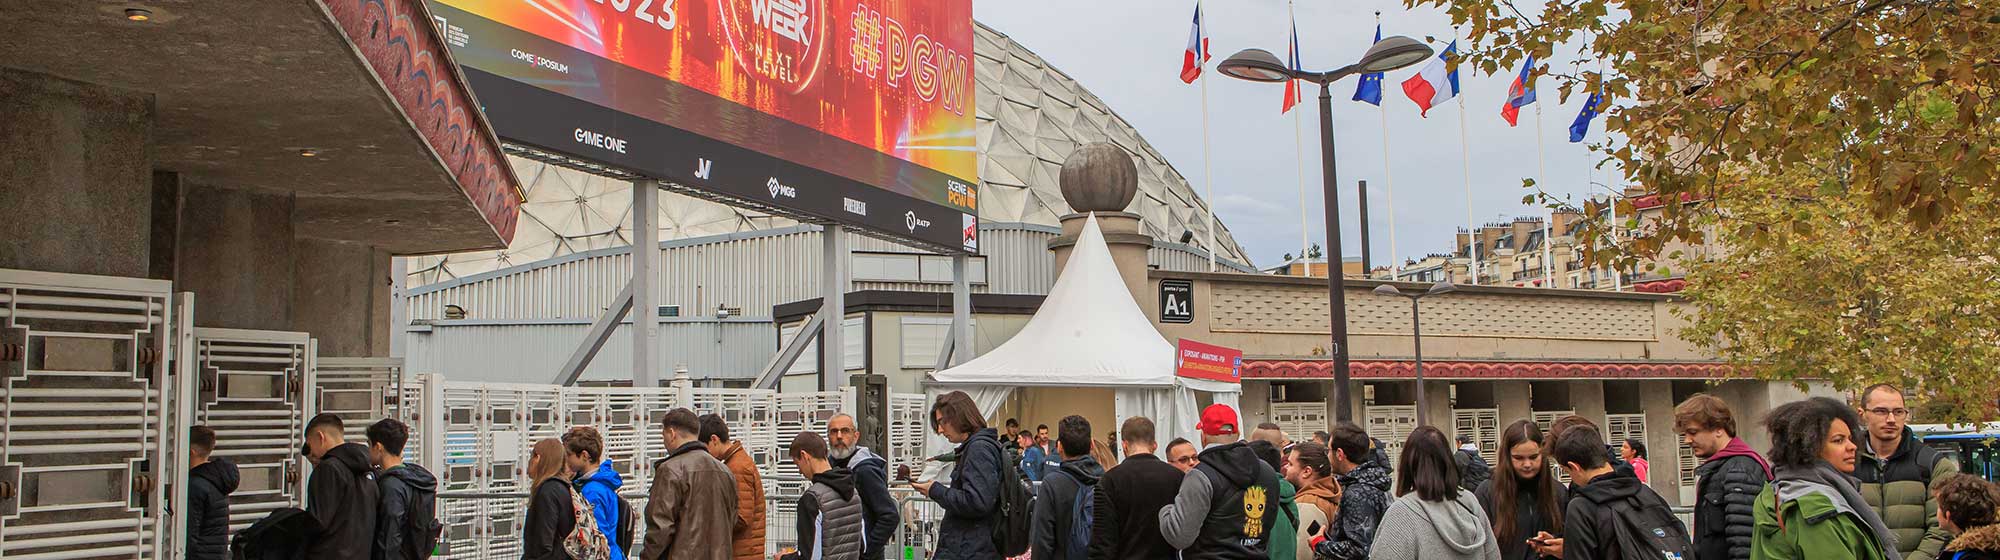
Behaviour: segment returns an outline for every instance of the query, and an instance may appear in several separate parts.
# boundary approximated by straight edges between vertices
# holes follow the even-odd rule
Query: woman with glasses
[[[930,412],[933,430],[958,446],[954,453],[956,461],[949,483],[940,484],[935,481],[918,481],[911,486],[938,504],[946,514],[940,525],[935,560],[994,560],[1002,557],[993,541],[993,525],[996,521],[1001,480],[1001,462],[1005,457],[995,429],[986,426],[982,415],[970,397],[962,391],[954,391],[938,397]]]

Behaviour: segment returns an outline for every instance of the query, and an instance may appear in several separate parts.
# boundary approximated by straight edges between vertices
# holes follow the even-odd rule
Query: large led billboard
[[[952,250],[976,251],[977,162],[972,55],[971,0],[429,0],[433,16],[499,136],[512,142],[654,176],[736,200],[858,226]]]

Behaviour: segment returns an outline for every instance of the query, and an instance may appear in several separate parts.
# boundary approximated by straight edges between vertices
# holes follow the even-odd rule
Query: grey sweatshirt
[[[1488,520],[1471,493],[1461,491],[1455,500],[1432,502],[1421,500],[1416,493],[1406,494],[1393,502],[1382,519],[1368,557],[1373,560],[1499,560],[1501,555]]]

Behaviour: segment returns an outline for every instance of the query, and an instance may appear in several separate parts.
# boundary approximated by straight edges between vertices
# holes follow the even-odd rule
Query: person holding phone
[[[1452,443],[1442,432],[1431,426],[1420,426],[1412,431],[1401,451],[1395,472],[1397,497],[1384,515],[1368,554],[1369,560],[1501,560],[1501,553],[1487,518],[1471,493],[1462,491]]]
[[[1505,466],[1474,490],[1475,498],[1488,516],[1504,560],[1561,559],[1564,540],[1556,536],[1563,532],[1562,513],[1568,498],[1564,487],[1555,480],[1545,449],[1545,438],[1538,426],[1530,420],[1520,420],[1510,425],[1502,434],[1501,448]]]

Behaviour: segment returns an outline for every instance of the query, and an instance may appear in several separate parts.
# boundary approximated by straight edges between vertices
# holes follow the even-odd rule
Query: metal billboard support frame
[[[632,383],[634,387],[657,387],[655,345],[659,336],[658,313],[653,286],[658,277],[658,256],[659,248],[657,222],[660,182],[652,179],[633,180],[633,225],[634,231],[632,281],[630,286],[633,323],[632,360]]]
[[[844,227],[838,224],[825,224],[822,230],[823,251],[822,268],[822,300],[820,340],[821,363],[819,389],[823,391],[837,391],[846,385],[845,374],[843,329],[845,316],[844,296],[847,290],[846,274],[847,270],[848,252]]]
[[[973,335],[971,319],[971,298],[969,276],[970,254],[953,254],[953,279],[952,320],[950,342],[947,349],[951,365],[961,364],[973,357]]]

